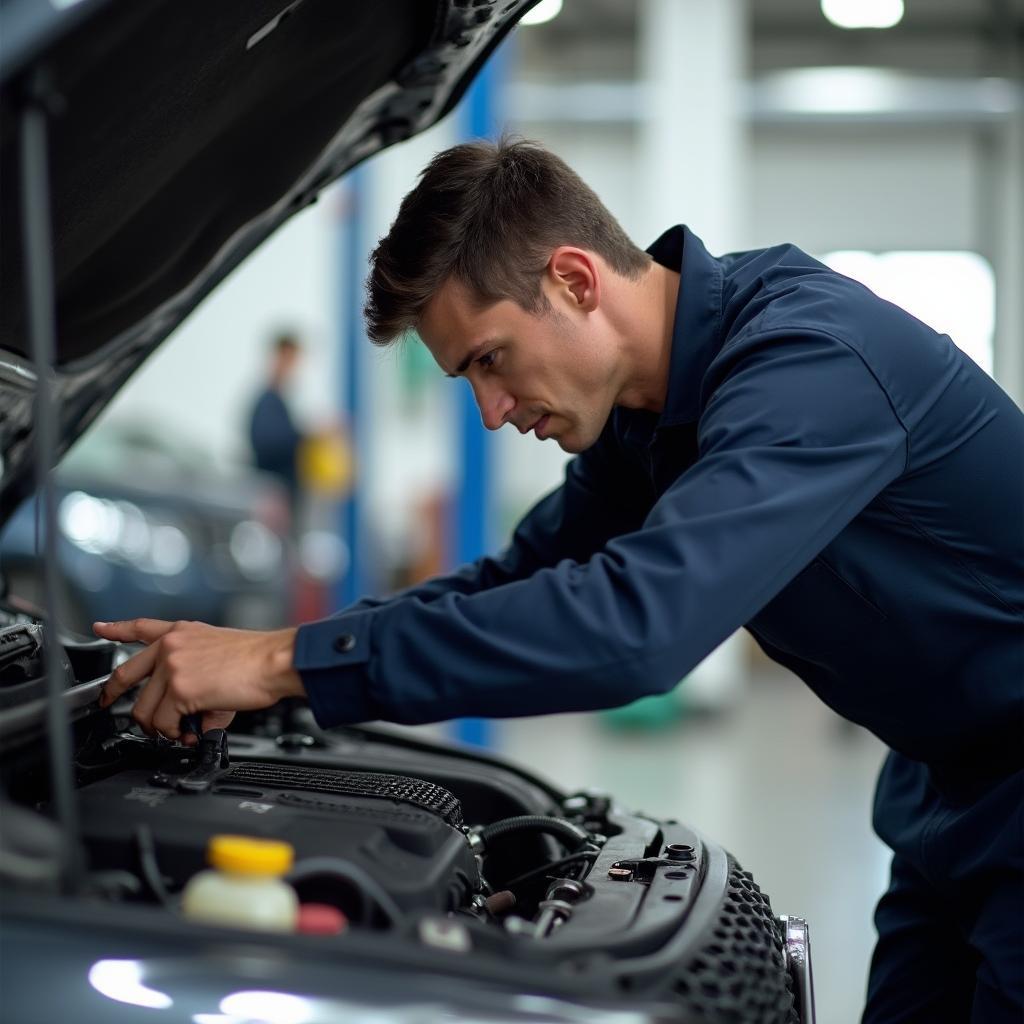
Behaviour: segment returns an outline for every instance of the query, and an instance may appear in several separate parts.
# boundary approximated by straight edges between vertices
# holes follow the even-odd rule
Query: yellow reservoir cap
[[[291,869],[294,861],[294,848],[287,842],[232,835],[214,835],[209,841],[207,849],[207,860],[213,866],[224,871],[241,874],[276,876],[284,874]]]

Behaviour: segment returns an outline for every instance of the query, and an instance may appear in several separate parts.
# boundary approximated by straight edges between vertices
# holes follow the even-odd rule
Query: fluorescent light
[[[554,19],[562,10],[563,0],[541,0],[538,4],[524,15],[520,21],[520,25],[538,25]]]
[[[871,28],[880,29],[891,28],[902,20],[904,12],[904,0],[821,0],[821,8],[824,15],[832,24],[845,29],[858,29]]]

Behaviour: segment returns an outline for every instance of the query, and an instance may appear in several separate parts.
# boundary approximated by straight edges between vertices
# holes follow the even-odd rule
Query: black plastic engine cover
[[[237,761],[206,792],[184,793],[157,783],[152,769],[132,768],[81,789],[82,828],[94,867],[139,870],[138,826],[147,826],[153,835],[159,868],[175,889],[205,865],[205,850],[210,836],[226,833],[285,840],[295,847],[297,868],[308,857],[336,857],[357,865],[377,880],[403,910],[446,911],[465,904],[478,885],[478,867],[464,833],[448,822],[462,821],[457,800],[444,789],[414,778],[328,771],[309,767],[293,770],[287,765]],[[381,796],[359,795],[360,791],[386,794]]]

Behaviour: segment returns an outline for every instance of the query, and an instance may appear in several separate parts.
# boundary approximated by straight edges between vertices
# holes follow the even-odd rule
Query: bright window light
[[[869,28],[880,29],[891,28],[902,20],[904,13],[904,0],[821,0],[821,8],[824,15],[832,24],[845,29],[862,29]]]
[[[964,251],[934,252],[897,251],[878,254],[861,251],[838,251],[824,256],[823,261],[833,269],[864,284],[881,297],[896,304],[941,333],[949,335],[956,345],[990,375],[993,368],[993,339],[995,323],[995,278],[990,264],[978,254]]]
[[[554,19],[562,10],[563,0],[540,0],[540,2],[523,16],[520,21],[520,25],[538,25]]]

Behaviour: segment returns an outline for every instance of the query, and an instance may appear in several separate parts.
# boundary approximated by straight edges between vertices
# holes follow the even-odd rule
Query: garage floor
[[[729,849],[769,894],[776,912],[806,917],[810,923],[819,1020],[837,1024],[859,1021],[874,932],[870,914],[887,881],[889,855],[870,829],[871,795],[885,748],[874,737],[839,720],[792,675],[772,666],[758,670],[737,706],[714,717],[694,716],[653,732],[624,732],[610,728],[600,715],[566,715],[504,721],[493,725],[498,751],[567,788],[591,787],[607,790],[628,807],[687,822]],[[435,734],[441,727],[424,727]]]

